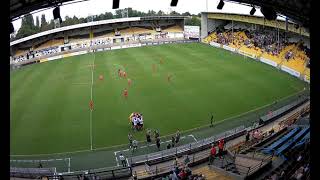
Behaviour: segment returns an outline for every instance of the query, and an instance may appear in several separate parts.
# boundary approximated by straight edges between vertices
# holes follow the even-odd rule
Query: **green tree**
[[[162,11],[160,9],[157,13],[158,16],[162,16],[166,14]]]
[[[115,11],[114,19],[115,18],[122,18],[122,9],[119,9]]]
[[[75,14],[72,19],[73,19],[74,24],[79,24],[80,22],[78,18],[77,16],[76,18]]]
[[[42,14],[41,17],[41,23],[40,30],[43,31],[48,30],[47,27],[48,29],[48,24],[45,17],[45,14]]]
[[[40,29],[40,25],[39,16],[36,16],[36,26],[39,30]]]
[[[188,12],[185,12],[181,14],[184,16],[190,16],[192,15]]]
[[[199,18],[196,16],[192,16],[192,18],[187,18],[185,21],[185,25],[196,26],[201,26],[201,22],[200,18]]]
[[[34,24],[33,16],[30,14],[25,15],[22,19],[22,21],[21,26],[17,33],[17,38],[22,38],[28,36],[29,36],[38,32],[38,30],[36,26]]]
[[[173,11],[169,13],[171,14],[169,15],[176,15],[174,16],[179,15],[181,14],[177,13],[179,12]]]
[[[113,19],[114,17],[112,13],[110,12],[105,12],[104,17],[104,19]]]
[[[157,15],[156,12],[152,10],[148,10],[147,15],[148,16],[153,16]]]

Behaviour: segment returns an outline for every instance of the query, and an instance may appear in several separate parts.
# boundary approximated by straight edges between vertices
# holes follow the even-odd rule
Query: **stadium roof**
[[[132,17],[128,18],[110,19],[106,20],[96,21],[68,26],[58,28],[42,32],[23,38],[10,42],[10,46],[12,46],[29,40],[44,36],[51,34],[52,34],[65,31],[70,30],[83,28],[93,26],[108,24],[126,22],[131,22],[145,20],[164,19],[183,19],[187,17],[185,16],[150,16],[148,17]]]
[[[228,1],[237,2],[243,4],[250,5],[252,4],[260,7],[264,6],[265,7],[269,7],[273,8],[276,12],[284,15],[291,18],[291,19],[296,21],[297,23],[302,24],[307,27],[309,26],[309,14],[311,7],[311,0],[225,0]],[[87,1],[88,0],[10,0],[10,19],[13,20],[13,19],[36,10],[52,7],[59,5],[63,3],[72,3],[76,2]]]
[[[288,20],[288,23],[286,23],[285,19],[278,18],[275,20],[267,20],[262,16],[255,16],[257,15],[252,16],[247,14],[229,13],[213,12],[201,12],[205,14],[206,14],[208,18],[212,19],[231,20],[247,23],[260,25],[267,26],[284,30],[296,33],[305,36],[309,37],[309,29],[302,26],[298,27],[297,28],[296,24]]]
[[[309,25],[310,17],[311,4],[311,0],[226,0],[236,2],[243,4],[252,4],[256,5],[260,7],[267,7],[272,8],[278,13],[286,16],[290,18],[296,22],[306,27],[310,26]]]

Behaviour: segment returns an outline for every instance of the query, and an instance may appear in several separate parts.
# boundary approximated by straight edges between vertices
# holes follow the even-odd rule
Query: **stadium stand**
[[[12,49],[12,59],[11,63],[16,63],[23,64],[33,60],[33,62],[42,58],[44,59],[52,56],[56,56],[67,53],[71,53],[77,50],[88,48],[105,48],[106,45],[109,49],[111,45],[118,46],[125,43],[137,43],[151,41],[162,41],[169,40],[171,41],[184,40],[184,32],[182,27],[184,19],[184,17],[169,16],[165,17],[154,17],[142,18],[138,17],[107,20],[86,23],[59,28],[53,30],[47,31],[18,40],[11,42],[10,45]],[[35,45],[37,39],[43,43]],[[160,29],[160,31],[156,31],[156,27]],[[161,32],[162,27],[165,29]],[[88,28],[90,26],[93,28]]]
[[[238,51],[250,55],[254,55],[251,57],[258,58],[263,58],[274,62],[278,67],[283,66],[291,69],[295,71],[300,73],[301,77],[302,77],[306,74],[306,78],[308,81],[311,77],[307,75],[308,74],[307,65],[310,59],[309,53],[310,49],[309,40],[306,38],[293,33],[287,33],[284,31],[277,32],[277,29],[270,27],[261,26],[247,23],[247,24],[240,22],[229,23],[229,21],[225,21],[225,23],[221,23],[220,21],[217,21],[217,25],[215,24],[211,24],[215,27],[208,36],[204,37],[202,41],[205,43],[215,42],[223,45],[227,45],[232,48],[234,48]]]
[[[59,46],[64,44],[64,43],[63,39],[54,39],[50,40],[35,47],[33,47],[33,51],[37,51],[50,48],[53,47]]]
[[[169,27],[162,30],[164,32],[171,32],[175,33],[176,32],[181,32],[179,33],[183,32],[182,26],[181,28],[179,25],[175,25],[170,27]]]
[[[299,127],[298,127],[296,128],[295,128],[290,131],[284,136],[269,146],[265,148],[262,152],[270,154],[271,153],[273,153],[273,151],[278,149],[279,148],[286,142],[291,138],[299,131]]]
[[[138,27],[133,27],[131,28],[133,32],[133,34],[138,34],[136,35],[140,34],[153,33],[157,32],[151,29]]]

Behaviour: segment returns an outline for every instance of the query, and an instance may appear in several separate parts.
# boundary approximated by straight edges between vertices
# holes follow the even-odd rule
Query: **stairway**
[[[205,179],[210,180],[216,179],[223,180],[231,180],[234,179],[230,176],[227,176],[215,170],[209,166],[205,166],[196,168],[193,170],[192,171],[193,174],[201,174],[205,176]]]

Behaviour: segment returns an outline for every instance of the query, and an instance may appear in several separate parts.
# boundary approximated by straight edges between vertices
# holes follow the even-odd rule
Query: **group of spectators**
[[[285,59],[288,60],[292,58],[294,54],[293,53],[290,49],[289,51],[287,51],[285,55]]]
[[[188,155],[185,155],[183,160],[180,164],[177,156],[173,161],[173,167],[171,172],[169,176],[166,176],[161,179],[163,180],[203,180],[206,178],[201,174],[192,174],[192,170],[190,169],[189,164],[190,160]]]
[[[212,144],[212,146],[210,150],[209,161],[209,165],[212,165],[213,164],[216,157],[217,156],[218,156],[220,160],[222,156],[223,158],[224,152],[225,143],[224,139],[220,139],[217,143]],[[216,149],[216,145],[218,148],[218,154],[216,150]]]

